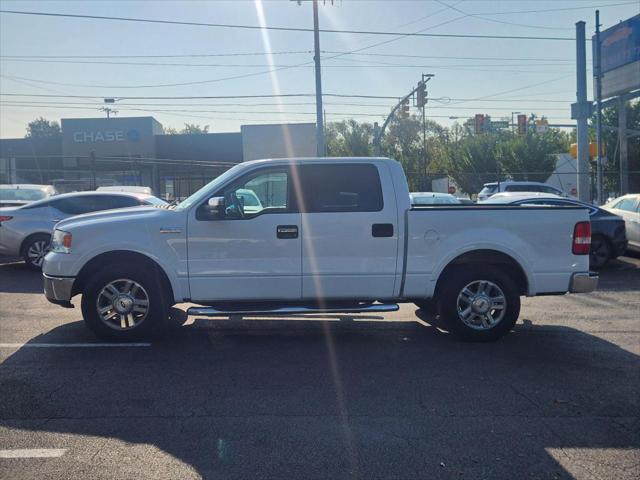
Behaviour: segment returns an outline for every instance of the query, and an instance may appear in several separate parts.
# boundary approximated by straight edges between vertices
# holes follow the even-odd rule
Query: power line
[[[112,65],[155,66],[201,67],[247,68],[286,67],[292,66],[289,64],[280,65],[258,64],[242,64],[216,63],[210,64],[196,63],[136,62],[132,62],[89,60],[61,60],[5,59],[0,57],[0,61],[35,63],[83,64]],[[401,67],[424,68],[450,68],[457,67],[464,68],[487,67],[520,67],[563,66],[556,63],[513,64],[436,64],[432,65],[416,64],[404,64],[375,61],[371,65],[371,60],[344,59],[341,57],[340,61],[357,62],[361,63],[341,65],[323,65],[323,68],[377,68],[378,66]]]
[[[472,13],[464,11],[458,8],[454,5],[449,5],[441,0],[434,0],[438,3],[445,6],[450,9],[468,16],[479,19],[496,23],[505,24],[523,27],[528,28],[547,29],[552,30],[571,30],[571,27],[555,27],[535,25],[523,24],[504,21],[494,19],[483,16],[487,14]]]
[[[182,58],[221,57],[256,56],[262,56],[267,54],[263,51],[259,52],[236,52],[224,53],[202,54],[178,54],[156,55],[1,55],[0,58],[31,58],[35,59],[48,58],[54,59],[77,58],[102,58],[106,59],[111,58]],[[312,50],[303,50],[299,51],[279,51],[270,53],[273,55],[284,55],[307,54],[313,54]]]
[[[531,10],[514,11],[484,12],[483,15],[509,15],[513,14],[534,13],[559,12],[558,11],[586,10],[590,10],[598,8],[601,9],[607,7],[619,6],[632,5],[637,5],[637,1],[630,1],[624,2],[602,5],[595,5],[576,7],[555,8],[551,9]]]
[[[179,116],[216,120],[260,121],[282,121],[282,117],[289,115],[305,115],[311,117],[315,116],[315,112],[282,112],[278,111],[274,112],[228,112],[201,110],[176,110],[154,109],[132,108],[119,108],[123,111],[136,111],[166,114],[181,114]],[[233,114],[237,113],[246,114],[279,114],[280,118],[271,120],[250,118],[222,117],[213,117],[198,115],[194,115],[194,113],[228,113]],[[384,117],[388,112],[378,114],[350,112],[328,112],[327,116],[367,117]],[[64,108],[80,110],[96,110],[92,107],[81,107],[75,106],[73,107],[64,107]],[[450,118],[450,115],[429,115],[429,118]],[[33,108],[33,105],[11,105],[14,107],[26,107]],[[61,108],[56,106],[46,105],[38,108]],[[551,120],[556,119],[566,120],[568,118],[563,118],[545,117]]]
[[[0,105],[30,107],[59,108],[66,108],[69,106],[81,105],[88,106],[95,108],[102,106],[100,104],[79,102],[78,103],[56,102],[0,101]],[[224,110],[197,110],[175,109],[173,110],[157,110],[164,111],[202,113],[235,113],[258,114],[291,114],[296,115],[301,114],[310,115],[314,112],[285,111],[283,110],[273,111],[260,110],[258,111],[236,110],[232,111]],[[215,104],[209,105],[177,104],[120,104],[119,108],[140,107],[179,106],[199,107],[208,106],[218,107],[223,106],[228,106],[236,109],[239,107],[255,107],[255,104]],[[362,115],[379,116],[388,115],[387,111],[378,113],[364,112],[331,112],[335,115]],[[462,110],[471,112],[476,111],[472,107],[444,106],[430,106],[430,110],[438,109],[451,110]],[[361,107],[388,106],[383,104],[373,105],[367,105],[332,103],[325,103],[325,105],[333,106],[337,107],[342,106],[357,106]],[[559,111],[567,111],[569,108],[536,107],[532,110]],[[512,107],[491,107],[482,109],[486,111],[511,111]],[[290,106],[291,104],[282,105],[274,104],[265,104],[265,106],[277,107],[278,106]],[[315,105],[315,103],[304,103],[303,105]],[[523,106],[518,108],[525,109]]]
[[[251,53],[229,53],[207,54],[179,54],[157,55],[0,55],[0,59],[11,60],[31,60],[36,61],[52,59],[90,59],[165,58],[196,58],[219,57],[254,56],[265,56],[266,52],[255,52]],[[539,57],[489,57],[467,56],[437,55],[420,55],[393,53],[381,53],[373,52],[363,53],[352,51],[340,51],[322,50],[321,53],[326,54],[335,54],[355,56],[364,56],[406,58],[442,59],[461,60],[484,60],[507,61],[538,61],[553,62],[574,63],[574,59],[559,59]],[[312,54],[312,51],[283,51],[279,52],[273,52],[274,55],[297,54]]]
[[[8,14],[80,19],[113,21],[192,26],[257,30],[289,31],[296,32],[313,32],[314,29],[298,27],[282,27],[236,24],[231,24],[196,22],[139,18],[127,17],[69,14],[46,12],[35,12],[12,10],[0,10],[0,13]],[[568,41],[575,41],[575,38],[563,37],[522,36],[506,35],[451,34],[417,33],[411,33],[383,31],[342,30],[332,29],[320,29],[321,33],[353,34],[372,35],[397,36],[432,37],[455,38],[489,39]]]
[[[128,96],[116,97],[116,101],[139,100],[181,100],[236,99],[273,98],[286,98],[315,97],[314,93],[296,93],[294,94],[274,94],[252,95],[231,95],[209,96]],[[73,98],[96,99],[101,101],[105,98],[109,98],[109,95],[77,95],[55,94],[34,94],[12,93],[0,93],[0,96],[21,97],[52,98]],[[399,100],[399,96],[368,95],[350,94],[322,93],[324,97],[347,98],[380,99]],[[512,98],[496,99],[486,99],[482,97],[476,98],[464,98],[442,97],[449,101],[488,101],[497,102],[510,101],[514,102],[523,101],[532,101],[532,99],[516,99]],[[575,100],[540,100],[534,99],[533,101],[539,102],[570,103]],[[438,100],[432,98],[428,100]]]

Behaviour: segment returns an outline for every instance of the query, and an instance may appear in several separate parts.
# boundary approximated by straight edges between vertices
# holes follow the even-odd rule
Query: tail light
[[[12,219],[14,217],[10,216],[1,216],[0,214],[0,224],[5,221],[8,221]]]
[[[591,227],[590,222],[579,222],[575,224],[573,236],[572,250],[573,254],[580,255],[586,255],[590,253],[591,237]]]

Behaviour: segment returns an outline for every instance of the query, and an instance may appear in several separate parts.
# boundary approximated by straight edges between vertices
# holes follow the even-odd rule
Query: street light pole
[[[595,67],[596,81],[596,132],[597,153],[596,162],[596,177],[597,199],[597,204],[602,206],[603,200],[602,155],[602,104],[601,100],[602,94],[601,52],[600,33],[599,10],[596,10],[595,14],[596,20],[596,63]]]
[[[318,18],[318,9],[317,0],[313,0],[314,37],[314,51],[315,73],[316,105],[316,132],[317,156],[322,157],[326,155],[325,148],[324,126],[323,115],[322,95],[321,74],[320,51],[319,23]]]

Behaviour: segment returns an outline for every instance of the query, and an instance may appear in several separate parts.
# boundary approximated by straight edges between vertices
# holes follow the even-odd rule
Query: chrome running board
[[[209,317],[230,316],[234,315],[239,316],[278,315],[308,314],[325,313],[357,313],[380,312],[392,312],[400,310],[398,304],[367,304],[362,306],[330,307],[326,308],[316,307],[295,306],[291,307],[282,307],[270,309],[244,310],[228,310],[218,309],[211,307],[189,307],[186,313],[191,316],[202,316]]]

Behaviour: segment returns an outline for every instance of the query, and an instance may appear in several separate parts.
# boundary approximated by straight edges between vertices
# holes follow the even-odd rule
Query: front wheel
[[[129,341],[147,339],[164,331],[167,325],[168,313],[166,294],[159,279],[152,272],[130,266],[121,266],[115,265],[95,274],[86,286],[83,292],[81,306],[84,319],[88,327],[100,338],[118,341]]]
[[[481,341],[493,341],[507,334],[514,326],[518,318],[520,310],[520,296],[513,279],[498,267],[484,266],[483,268],[471,267],[459,267],[447,273],[442,286],[439,290],[439,302],[441,315],[447,329],[451,332],[465,339]]]

